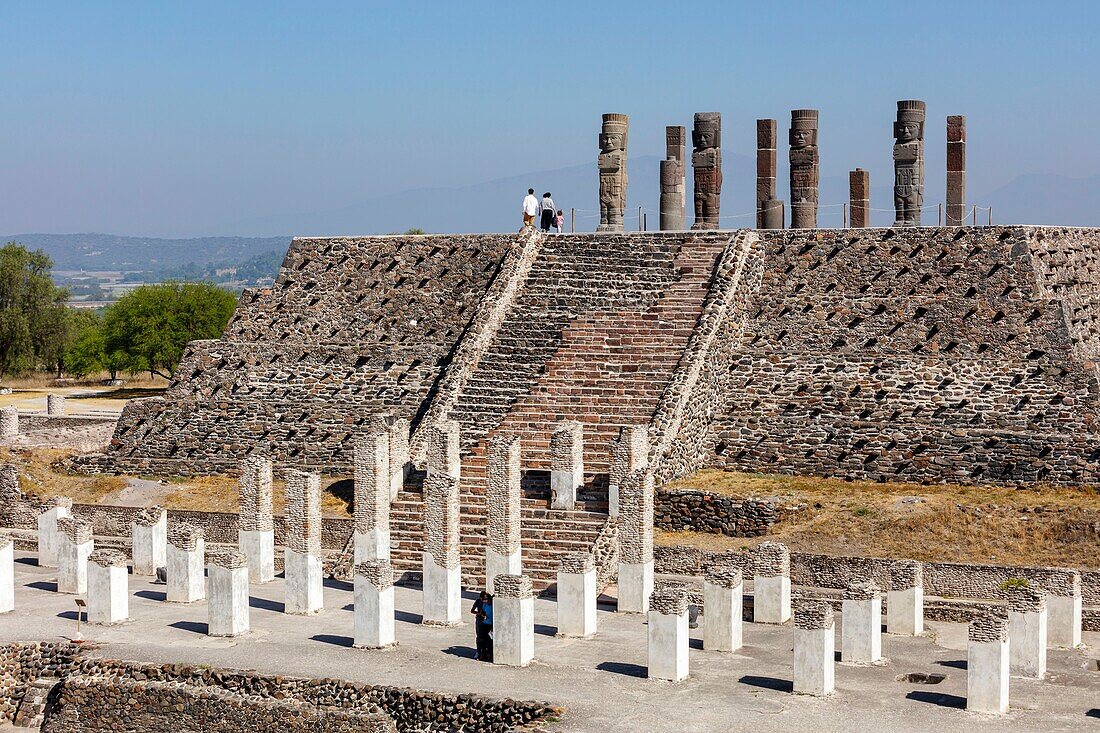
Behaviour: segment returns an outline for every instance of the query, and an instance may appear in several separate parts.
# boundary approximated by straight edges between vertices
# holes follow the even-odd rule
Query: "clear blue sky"
[[[397,190],[480,181],[593,161],[601,111],[631,115],[631,155],[661,154],[664,124],[689,124],[693,111],[722,111],[725,150],[752,154],[757,117],[776,117],[784,131],[791,107],[821,108],[823,175],[840,175],[860,164],[881,182],[889,175],[890,126],[897,98],[920,98],[929,102],[929,152],[942,157],[943,117],[959,113],[969,115],[971,190],[990,189],[1028,172],[1088,177],[1100,173],[1100,4],[1093,2],[615,2],[203,2],[39,2],[0,6],[0,99],[0,233],[92,231],[171,236],[217,233],[224,224],[283,212],[331,209]]]

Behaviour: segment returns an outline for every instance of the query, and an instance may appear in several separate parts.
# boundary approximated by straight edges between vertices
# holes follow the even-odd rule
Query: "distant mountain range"
[[[596,166],[586,164],[507,177],[463,187],[416,189],[369,199],[353,206],[317,212],[287,213],[225,225],[225,236],[190,239],[164,239],[94,234],[18,234],[2,238],[42,248],[54,259],[57,270],[133,270],[170,273],[188,267],[233,266],[263,254],[267,260],[272,252],[285,252],[292,235],[360,235],[403,231],[414,227],[430,232],[503,232],[520,228],[520,200],[530,186],[540,195],[549,189],[569,222],[571,209],[575,209],[577,231],[593,231],[598,222]],[[1053,175],[1024,175],[993,191],[972,193],[970,199],[993,207],[995,224],[1018,223],[1100,226],[1100,175],[1079,179]],[[753,226],[752,184],[756,163],[748,156],[728,153],[724,160],[722,228]],[[627,229],[638,229],[641,206],[649,229],[658,229],[659,157],[643,156],[629,160]],[[848,201],[846,176],[823,177],[820,196],[823,205],[818,219],[821,226],[841,226],[839,202]],[[887,185],[872,188],[873,225],[891,224],[892,193]],[[925,217],[926,223],[935,223],[935,211]],[[692,219],[689,182],[688,220]],[[785,197],[782,183],[779,196]]]

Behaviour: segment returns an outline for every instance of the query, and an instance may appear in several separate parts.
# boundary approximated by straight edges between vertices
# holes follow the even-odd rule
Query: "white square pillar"
[[[356,565],[354,579],[354,634],[353,643],[355,647],[374,649],[389,647],[395,644],[395,611],[392,567],[388,559],[375,559],[362,562]]]
[[[741,648],[743,635],[743,577],[740,569],[732,566],[715,566],[708,569],[704,577],[703,596],[703,646],[704,650],[725,651],[734,651]]]
[[[241,530],[238,534],[238,542],[240,550],[247,560],[247,568],[250,582],[260,584],[271,582],[275,577],[275,543],[273,530]]]
[[[618,596],[617,611],[625,613],[646,613],[649,609],[649,601],[653,591],[654,583],[654,564],[651,560],[643,563],[629,563],[619,562],[618,567],[618,578],[617,582]]]
[[[59,536],[58,520],[72,516],[71,512],[72,500],[65,497],[58,497],[53,499],[53,506],[39,515],[37,519],[38,531],[38,566],[53,568],[58,567]]]
[[[446,626],[460,625],[462,619],[461,580],[461,565],[446,567],[439,564],[430,552],[422,552],[423,596],[422,622],[429,625]]]
[[[648,677],[676,682],[685,679],[689,673],[689,661],[688,657],[689,641],[688,600],[686,590],[678,587],[671,587],[653,592],[649,603],[648,620]]]
[[[1082,644],[1082,602],[1080,573],[1076,571],[1064,571],[1047,581],[1046,588],[1048,592],[1047,603],[1048,616],[1047,625],[1048,644],[1053,647],[1073,648]]]
[[[968,636],[967,681],[967,710],[999,715],[1008,711],[1009,702],[1010,654],[1009,650],[1008,627],[1006,620],[997,616],[987,615],[978,618],[970,624]]]
[[[1009,610],[1008,614],[1010,661],[1010,674],[1024,677],[1041,678],[1045,675],[1048,623],[1045,593],[1040,587],[1029,585],[1011,588],[1009,592]]]
[[[93,550],[92,527],[90,523],[70,517],[64,517],[58,520],[58,573],[57,592],[80,595],[87,592],[87,571],[88,559]]]
[[[852,583],[846,588],[842,604],[842,636],[841,655],[842,661],[857,664],[872,664],[881,660],[881,595],[877,584],[868,581]]]
[[[313,615],[323,610],[323,569],[321,559],[310,553],[300,553],[286,547],[284,551],[284,570],[285,588],[284,609],[285,613],[295,615]]]
[[[493,599],[493,663],[501,665],[523,667],[528,666],[534,656],[534,601],[530,577],[519,575],[501,575],[496,578],[496,593]]]
[[[0,614],[13,611],[15,607],[14,578],[14,545],[12,539],[5,535],[0,535]]]
[[[422,553],[423,587],[423,624],[453,626],[461,623],[461,569],[459,549],[458,487],[459,477],[429,469],[424,488],[424,549]],[[436,455],[440,461],[444,452]],[[448,431],[437,430],[437,435]]]
[[[122,553],[115,550],[101,549],[90,554],[88,565],[87,596],[87,619],[90,624],[109,625],[120,623],[128,619],[128,600],[129,596],[127,559]]]
[[[753,619],[754,623],[783,624],[791,618],[790,551],[784,544],[772,542],[764,542],[756,549],[753,598]]]
[[[583,425],[575,421],[564,421],[555,428],[550,440],[551,460],[551,501],[550,508],[556,510],[574,510],[577,492],[583,485],[584,466],[583,447]]]
[[[575,553],[562,557],[557,576],[557,635],[562,636],[586,638],[592,636],[597,631],[597,578],[593,556],[588,553]]]
[[[246,555],[236,551],[215,553],[207,567],[208,635],[218,637],[237,637],[250,631],[249,574]]]
[[[178,603],[193,603],[204,599],[206,588],[204,569],[205,544],[203,529],[187,523],[180,523],[172,526],[169,531],[169,540],[167,552],[167,601]]]
[[[158,506],[142,510],[131,524],[133,573],[138,576],[155,577],[157,568],[167,568],[167,512]]]
[[[794,648],[793,693],[825,697],[832,694],[835,687],[835,625],[832,608],[827,601],[807,600],[799,603],[794,612],[795,641]]]
[[[887,632],[891,634],[915,636],[924,632],[923,609],[923,567],[920,562],[912,560],[903,560],[894,563],[891,567],[891,586],[887,594]]]

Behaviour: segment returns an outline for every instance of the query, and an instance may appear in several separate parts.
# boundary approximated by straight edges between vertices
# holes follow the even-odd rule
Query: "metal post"
[[[571,233],[575,233],[575,208],[571,207]]]
[[[643,206],[638,206],[638,221],[639,231],[643,231],[643,227],[642,216],[643,218],[642,210]]]
[[[847,213],[848,203],[843,203],[842,206],[842,218],[843,224],[842,228],[847,229],[848,227],[848,218]]]
[[[647,221],[648,215],[647,213],[643,213],[642,226],[642,231],[647,231]]]
[[[939,211],[938,214],[938,225],[941,226],[943,225],[943,205],[941,202],[938,206]]]
[[[988,212],[988,226],[992,226],[992,207],[989,207]]]
[[[976,227],[977,225],[977,207],[975,204],[972,208],[972,225]]]

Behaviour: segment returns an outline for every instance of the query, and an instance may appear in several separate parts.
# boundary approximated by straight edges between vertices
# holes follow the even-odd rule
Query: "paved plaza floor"
[[[966,625],[930,622],[930,634],[919,638],[883,637],[884,664],[866,667],[837,664],[835,695],[825,699],[791,695],[792,628],[745,624],[745,648],[733,654],[702,651],[701,628],[692,631],[690,678],[678,684],[646,679],[647,637],[643,618],[600,607],[598,635],[588,640],[556,638],[554,601],[535,600],[535,663],[521,670],[475,662],[473,627],[435,628],[420,625],[420,591],[416,588],[396,588],[398,646],[383,651],[351,648],[353,598],[350,583],[332,582],[325,587],[325,610],[314,618],[282,614],[283,580],[251,588],[251,634],[234,640],[206,637],[207,606],[165,603],[164,587],[130,575],[130,615],[133,620],[114,627],[83,626],[84,637],[97,645],[91,654],[138,661],[205,664],[293,676],[338,678],[436,691],[546,701],[568,711],[550,730],[608,733],[711,733],[721,731],[954,731],[1074,731],[1100,729],[1100,671],[1096,670],[1100,633],[1085,633],[1085,650],[1050,650],[1048,677],[1041,681],[1012,678],[1010,714],[998,718],[966,713]],[[53,592],[56,571],[36,566],[33,553],[16,553],[16,611],[0,617],[0,642],[71,638],[76,629],[74,597]],[[899,676],[916,672],[947,675],[935,686],[896,680]]]

